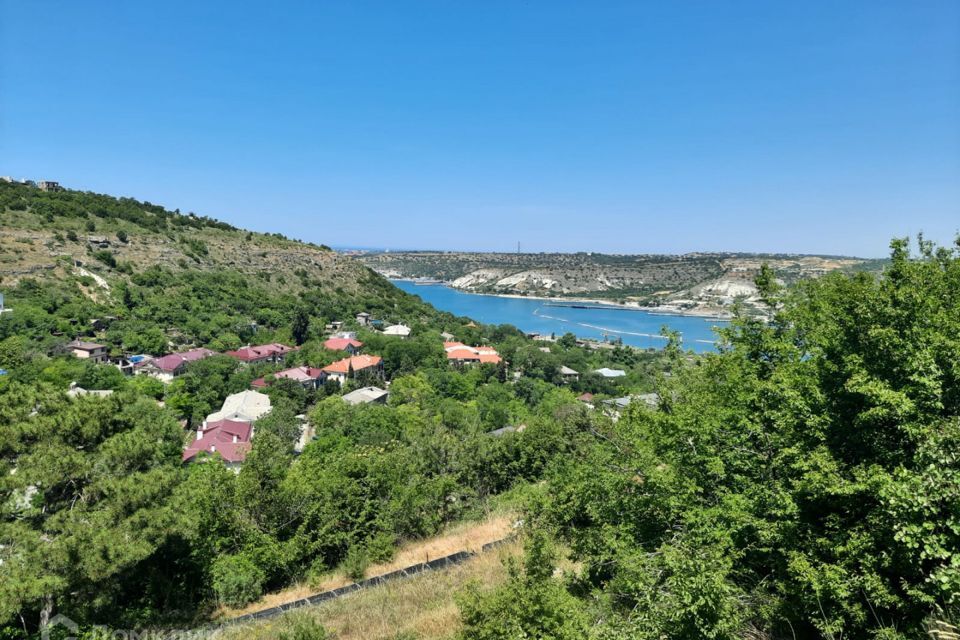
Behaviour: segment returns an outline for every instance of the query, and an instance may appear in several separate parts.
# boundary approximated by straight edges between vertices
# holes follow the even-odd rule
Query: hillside
[[[735,299],[742,299],[749,307],[758,308],[759,301],[753,281],[763,263],[768,263],[784,283],[790,284],[802,279],[814,278],[834,270],[877,270],[883,261],[831,256],[766,254],[698,253],[679,255],[626,255],[541,253],[535,254],[441,252],[391,252],[364,254],[360,260],[386,277],[439,279],[461,290],[483,293],[600,299],[641,306],[657,307],[665,311],[717,312],[728,309]]]
[[[294,292],[313,287],[339,287],[348,292],[358,291],[369,273],[363,266],[324,247],[288,239],[280,235],[249,232],[205,217],[169,211],[147,202],[76,191],[46,192],[23,184],[0,182],[0,274],[4,286],[15,284],[23,277],[62,276],[71,271],[70,264],[78,262],[91,270],[104,269],[111,259],[120,267],[118,275],[156,265],[173,270],[231,271],[254,276],[280,290]]]
[[[313,316],[314,332],[333,319],[348,319],[363,310],[385,320],[430,321],[440,316],[434,309],[399,290],[360,263],[323,247],[269,234],[248,232],[209,218],[167,210],[147,202],[69,190],[48,192],[24,184],[0,182],[0,290],[17,313],[5,315],[0,326],[0,340],[14,335],[29,339],[44,353],[74,337],[93,336],[109,345],[112,352],[162,354],[181,347],[208,346],[221,351],[250,342],[291,341],[294,318]]]

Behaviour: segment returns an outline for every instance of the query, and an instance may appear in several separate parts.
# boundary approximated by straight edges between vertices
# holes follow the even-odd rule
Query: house
[[[448,361],[456,365],[461,366],[467,364],[486,363],[499,364],[502,360],[496,350],[491,347],[486,346],[476,347],[471,347],[459,342],[445,342],[444,345]]]
[[[357,332],[353,331],[338,331],[329,337],[333,338],[357,339]]]
[[[387,327],[382,331],[383,335],[399,337],[400,339],[405,339],[411,335],[411,328],[402,324],[392,325]]]
[[[362,326],[368,326],[371,321],[371,315],[365,312],[361,312],[356,315],[356,322]]]
[[[184,373],[189,363],[201,360],[211,356],[218,355],[213,351],[204,347],[183,352],[170,354],[151,360],[141,360],[140,364],[135,364],[135,373],[150,375],[164,382],[169,382]]]
[[[108,360],[107,346],[100,344],[78,340],[74,340],[67,344],[67,348],[71,350],[74,356],[81,359],[89,359],[100,364]]]
[[[647,393],[605,400],[602,403],[609,408],[618,413],[635,402],[641,402],[651,409],[656,409],[659,404],[659,395],[656,393]]]
[[[324,342],[323,345],[325,349],[333,351],[344,351],[352,355],[357,355],[364,344],[354,338],[336,337],[331,337]]]
[[[446,342],[452,342],[455,340],[455,336],[452,334],[448,332],[445,331],[440,334],[442,339]]]
[[[238,470],[250,449],[253,429],[252,425],[249,421],[225,420],[205,421],[201,428],[197,430],[196,439],[184,451],[182,455],[182,462],[195,462],[201,454],[207,454],[211,456],[219,456],[228,467]]]
[[[616,411],[623,410],[631,404],[633,398],[629,396],[621,397],[604,400],[602,402],[604,405]]]
[[[606,367],[595,370],[594,372],[605,378],[617,378],[626,376],[626,372],[623,370],[612,369]]]
[[[383,362],[381,357],[368,355],[359,355],[342,359],[323,368],[324,373],[330,378],[336,380],[342,385],[351,375],[355,375],[362,371],[369,371],[375,375],[382,378],[383,374]]]
[[[207,416],[207,422],[215,422],[219,420],[238,420],[246,422],[253,422],[270,411],[270,396],[256,391],[243,391],[229,395],[224,401],[220,410]]]
[[[60,191],[61,188],[58,182],[45,180],[42,180],[37,183],[38,188],[44,191]]]
[[[137,355],[122,356],[112,360],[114,364],[126,375],[135,375],[141,372],[145,366],[153,360],[152,356],[144,354],[135,354]]]
[[[331,332],[340,331],[343,325],[343,321],[332,321],[325,326],[325,330]]]
[[[72,398],[89,395],[99,397],[106,397],[111,395],[115,392],[112,390],[89,390],[79,387],[76,382],[71,382],[67,395]]]
[[[564,381],[575,381],[579,379],[579,372],[570,368],[566,366],[560,366],[560,374]]]
[[[592,404],[594,398],[594,394],[586,392],[577,397],[577,400],[586,404]]]
[[[322,384],[326,376],[322,369],[305,366],[300,366],[270,374],[276,379],[289,379],[299,383],[306,389],[316,389]],[[261,389],[266,388],[268,384],[265,376],[252,381],[251,386],[255,389]]]
[[[371,386],[355,390],[342,396],[343,401],[350,405],[367,404],[377,403],[381,404],[385,404],[389,396],[389,392],[383,389]]]
[[[282,363],[285,359],[286,354],[296,349],[276,342],[270,344],[251,346],[246,346],[234,351],[229,351],[225,353],[245,364],[274,363]]]

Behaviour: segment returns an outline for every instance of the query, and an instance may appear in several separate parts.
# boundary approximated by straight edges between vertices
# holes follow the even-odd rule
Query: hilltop
[[[815,278],[831,271],[878,270],[884,261],[837,256],[731,253],[695,253],[680,255],[616,255],[589,253],[516,253],[427,252],[367,253],[359,259],[386,277],[439,279],[458,289],[469,292],[603,300],[676,312],[714,313],[728,310],[735,300],[742,300],[748,308],[759,309],[760,303],[753,280],[764,263],[772,267],[780,280],[789,285],[801,279]]]

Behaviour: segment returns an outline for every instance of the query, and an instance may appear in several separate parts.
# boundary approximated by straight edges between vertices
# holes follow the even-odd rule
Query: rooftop
[[[368,404],[379,400],[389,395],[389,391],[372,386],[355,390],[342,396],[343,401],[351,405]]]
[[[347,374],[352,367],[354,372],[372,367],[378,366],[382,362],[382,358],[378,356],[366,355],[359,355],[342,359],[323,368],[323,371],[328,373]]]

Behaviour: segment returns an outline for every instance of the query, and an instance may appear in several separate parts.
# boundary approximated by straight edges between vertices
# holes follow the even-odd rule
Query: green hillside
[[[238,347],[240,343],[295,340],[291,333],[297,314],[310,316],[321,329],[326,320],[351,318],[362,310],[386,320],[432,321],[438,314],[357,262],[322,247],[267,234],[251,233],[208,218],[180,214],[149,203],[75,191],[46,192],[24,185],[0,182],[0,290],[6,294],[6,305],[18,311],[0,324],[2,335],[28,336],[44,350],[75,337],[93,333],[91,321],[106,329],[98,335],[118,353],[122,351],[158,355],[186,346],[210,346],[218,350]]]
[[[360,577],[431,547],[438,533],[519,510],[522,553],[501,570],[488,559],[452,572],[347,598],[255,628],[250,637],[316,639],[330,632],[347,637],[408,637],[418,629],[425,637],[644,640],[847,638],[854,640],[916,640],[960,617],[960,248],[896,240],[884,273],[835,271],[784,286],[761,264],[752,285],[769,321],[740,314],[723,331],[717,353],[684,354],[672,341],[663,351],[580,347],[572,335],[534,342],[511,327],[479,325],[435,311],[366,268],[320,247],[248,232],[130,200],[4,184],[1,283],[9,310],[0,316],[0,615],[0,637],[38,639],[51,616],[68,615],[89,638],[97,625],[143,633],[172,628],[203,628],[224,615],[269,602],[286,602],[302,589]],[[297,344],[286,363],[242,364],[225,353],[193,362],[168,383],[75,357],[63,347],[75,336],[100,341],[115,355],[205,346],[220,352],[249,342]],[[240,467],[223,465],[217,449],[185,465],[183,451],[207,416],[261,376],[272,408],[253,423],[254,437]],[[356,331],[365,353],[382,357],[383,376],[348,370],[343,387],[331,379],[315,387],[273,376],[286,366],[319,368],[345,356],[324,346],[333,319]],[[503,357],[499,363],[464,365],[449,362],[441,331],[470,346],[489,345]],[[412,327],[409,339],[388,336],[353,319],[358,310]],[[343,395],[374,384],[390,389],[386,404],[350,404]],[[626,373],[611,380],[594,372],[603,366]],[[72,382],[99,395],[68,394]]]

